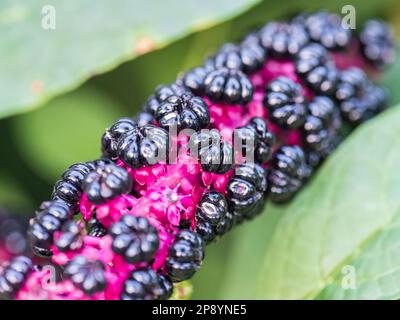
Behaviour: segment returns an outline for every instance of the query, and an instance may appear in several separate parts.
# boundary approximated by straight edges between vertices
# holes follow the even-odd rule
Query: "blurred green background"
[[[239,40],[244,34],[270,20],[285,18],[303,11],[311,12],[323,8],[339,13],[344,4],[354,4],[357,14],[357,26],[369,18],[378,16],[389,20],[398,31],[400,24],[400,2],[392,0],[346,1],[284,1],[270,0],[266,1],[246,1],[228,14],[220,14],[200,27],[188,29],[161,41],[160,48],[135,58],[116,58],[105,67],[99,67],[97,75],[91,75],[87,81],[79,75],[72,83],[60,88],[46,98],[38,101],[20,103],[27,108],[18,109],[18,114],[12,116],[12,108],[4,112],[5,117],[0,120],[0,204],[11,211],[32,214],[41,201],[49,198],[54,183],[66,167],[75,162],[93,159],[99,156],[100,135],[117,117],[134,115],[158,84],[171,82],[179,72],[201,63],[203,58],[225,42]],[[252,294],[256,280],[254,276],[258,271],[259,257],[274,225],[271,221],[279,220],[279,214],[272,212],[268,219],[269,225],[263,224],[263,217],[241,226],[216,243],[208,246],[203,267],[193,280],[194,288],[193,298],[217,299],[222,298],[255,298]],[[15,32],[0,52],[2,56],[0,85],[8,81],[19,81],[18,77],[9,78],[7,64],[18,62],[18,41],[37,41]],[[400,68],[398,63],[387,72],[383,81],[392,89],[392,104],[400,101],[400,91],[394,89],[400,73]],[[0,35],[7,33],[7,3],[0,5]],[[169,13],[168,22],[172,24],[182,18],[182,14],[191,15],[190,10],[182,13],[178,6]],[[154,1],[159,7],[159,16],[150,17],[148,22],[163,18],[163,8],[168,5],[168,1]],[[213,11],[212,1],[191,1],[192,10],[197,10],[195,6],[208,6]],[[3,104],[9,103],[12,92],[2,92],[0,96],[8,101],[0,101],[0,117]],[[32,53],[25,73],[30,74],[29,64],[35,70],[36,57]],[[86,38],[85,46],[79,50],[91,51],[90,38]],[[49,55],[47,69],[58,68]],[[58,41],[58,52],[62,54],[64,41],[61,37]],[[87,26],[105,23],[89,21],[81,21]],[[242,263],[238,264],[238,259],[233,257],[239,253],[243,255]],[[68,19],[62,12],[57,12],[59,20]],[[139,5],[136,9],[146,16],[146,10]],[[249,233],[253,235],[251,243],[244,241]],[[110,19],[119,20],[118,14],[110,13]],[[92,8],[95,12],[102,2],[98,1]],[[69,59],[80,59],[80,52],[76,51],[76,56]],[[69,36],[80,38],[80,34],[74,33]],[[14,100],[20,100],[16,90]],[[118,2],[108,1],[119,7]],[[70,1],[78,6],[80,2]],[[58,3],[53,1],[56,9]],[[111,49],[114,43],[110,40]],[[47,53],[44,46],[43,54]]]

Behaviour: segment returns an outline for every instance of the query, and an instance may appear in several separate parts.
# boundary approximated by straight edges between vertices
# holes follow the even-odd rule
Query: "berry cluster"
[[[386,102],[386,91],[369,80],[367,71],[377,73],[377,69],[393,60],[394,45],[391,33],[384,22],[375,20],[367,23],[358,35],[342,28],[339,16],[326,12],[299,16],[290,21],[269,23],[246,37],[241,43],[224,45],[216,54],[207,58],[204,64],[178,76],[173,84],[159,86],[143,107],[143,111],[134,119],[120,119],[107,129],[101,140],[102,158],[91,162],[76,164],[67,169],[55,186],[51,201],[43,203],[30,224],[29,236],[34,253],[49,259],[61,269],[61,277],[45,288],[38,286],[47,273],[43,270],[34,270],[25,259],[13,260],[0,271],[0,295],[21,299],[167,299],[173,291],[173,283],[189,279],[199,268],[204,258],[204,246],[227,232],[236,225],[259,214],[267,198],[279,204],[288,201],[301,189],[317,167],[338,145],[343,138],[341,127],[352,128],[380,112]]]

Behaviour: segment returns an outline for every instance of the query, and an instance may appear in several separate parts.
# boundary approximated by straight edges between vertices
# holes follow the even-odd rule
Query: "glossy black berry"
[[[211,61],[211,65],[206,65],[208,64],[198,67],[196,67],[183,74],[183,75],[180,80],[185,87],[189,89],[192,93],[199,96],[204,95],[205,88],[204,87],[204,81],[208,73],[215,70],[215,69]]]
[[[215,102],[224,102],[230,104],[238,104],[243,105],[248,103],[252,98],[254,89],[252,84],[246,75],[242,72],[240,70],[224,68],[219,68],[207,74],[204,80],[204,94]]]
[[[73,258],[66,266],[64,273],[74,284],[78,288],[87,294],[92,295],[97,292],[102,291],[106,288],[106,280],[104,272],[104,266],[102,262],[97,260],[96,261],[92,261],[82,255],[78,255]]]
[[[281,76],[270,82],[266,88],[264,100],[264,106],[267,108],[269,117],[271,121],[284,128],[294,129],[302,126],[305,120],[307,112],[307,107],[305,98],[302,92],[302,89],[300,85],[289,78]]]
[[[95,216],[91,216],[93,217],[88,221],[87,226],[88,230],[88,234],[89,236],[98,237],[102,237],[106,235],[107,233],[107,229],[103,224],[99,222]]]
[[[169,139],[168,132],[164,129],[154,126],[156,125],[149,124],[127,132],[120,137],[117,148],[117,152],[119,159],[129,166],[135,168],[144,166],[153,165],[159,162],[166,162],[167,160],[169,144]]]
[[[122,294],[121,295],[121,300],[165,300],[169,298],[172,293],[173,286],[170,280],[165,276],[156,273],[153,269],[149,268],[143,268],[132,271],[127,280],[125,281]]]
[[[259,33],[260,41],[261,45],[267,50],[267,54],[279,58],[284,58],[296,55],[309,41],[309,36],[302,24],[297,23],[275,22],[270,22],[261,29]]]
[[[225,226],[220,226],[221,223],[225,223],[225,216],[228,211],[228,206],[225,197],[221,193],[214,191],[209,191],[204,194],[200,200],[196,212],[196,232],[202,236],[206,243],[211,242],[216,237],[217,233],[217,227],[220,232]]]
[[[24,256],[20,256],[12,259],[10,262],[6,263],[2,266],[0,264],[0,300],[9,300],[14,298],[17,293],[24,283],[25,280],[32,268],[32,263],[30,259]]]
[[[305,154],[301,148],[297,146],[281,146],[274,154],[271,161],[268,175],[269,193],[271,200],[279,203],[288,201],[303,185],[311,173],[311,168],[307,165]]]
[[[328,97],[324,96],[316,96],[309,104],[309,113],[304,124],[303,129],[304,144],[307,150],[317,152],[321,156],[321,160],[331,154],[336,147],[339,141],[339,130],[342,124],[340,112],[334,101]]]
[[[159,105],[163,102],[169,97],[173,95],[180,96],[186,93],[187,91],[188,90],[181,85],[176,83],[171,83],[173,84],[165,85],[161,85],[157,87],[153,95],[150,96],[145,104],[144,109],[147,112],[153,115],[155,115],[157,109]]]
[[[347,29],[342,26],[342,19],[339,15],[323,11],[321,11],[310,15],[301,19],[305,26],[312,41],[319,43],[329,50],[339,50],[344,49],[350,44],[352,37],[351,29]]]
[[[386,91],[370,82],[365,72],[358,68],[354,67],[342,71],[340,75],[340,80],[336,88],[335,96],[338,101],[343,118],[349,123],[353,125],[357,125],[371,118],[382,110],[385,106],[387,102],[387,95]]]
[[[146,217],[137,217],[130,215],[123,215],[120,220],[111,226],[110,233],[113,239],[112,245],[112,249],[116,254],[121,254],[128,263],[147,262],[152,260],[159,246],[158,230],[152,226]]]
[[[109,164],[98,168],[87,175],[83,183],[83,189],[89,200],[90,201],[95,204],[102,204],[122,194],[127,193],[131,190],[132,184],[132,179],[126,170],[113,164]]]
[[[103,155],[109,158],[114,160],[118,159],[118,143],[120,138],[123,134],[127,132],[135,129],[139,125],[134,120],[126,118],[122,118],[118,120],[117,119],[116,123],[106,130],[102,137],[102,151]]]
[[[184,129],[189,129],[198,130],[207,127],[210,121],[210,117],[207,105],[200,97],[194,96],[188,93],[186,93],[180,96],[174,95],[169,97],[162,103],[158,106],[154,114],[156,119],[161,127],[167,129],[171,127],[175,127],[179,130]]]
[[[228,142],[223,141],[222,137],[218,131],[214,129],[210,130],[204,130],[192,134],[189,143],[191,150],[191,154],[199,159],[202,169],[207,172],[212,172],[222,174],[227,172],[233,168],[234,164],[234,157],[232,145]]]
[[[395,48],[395,42],[393,32],[388,24],[380,20],[370,20],[365,23],[359,36],[359,38],[362,48],[362,52],[365,58],[377,67],[382,67],[393,62],[395,58],[396,53]]]
[[[198,234],[189,230],[181,230],[176,236],[175,242],[171,245],[165,264],[165,270],[172,281],[179,282],[191,278],[198,270],[204,258],[204,242],[201,236]]]
[[[63,226],[60,234],[58,238],[55,242],[56,247],[62,252],[72,251],[79,249],[82,245],[82,229],[79,224],[75,221],[67,221]]]
[[[266,52],[264,48],[260,45],[259,40],[256,34],[250,34],[239,44],[225,44],[213,57],[209,58],[215,69],[224,68],[240,70],[246,73],[251,73],[260,69],[264,64]]]
[[[271,155],[272,149],[275,139],[274,135],[268,131],[267,124],[263,118],[259,117],[255,117],[249,120],[247,125],[240,127],[236,129],[234,134],[234,138],[236,142],[241,144],[241,150],[242,156],[248,156],[248,152],[252,152],[253,159],[258,163],[264,163],[268,161]]]
[[[265,169],[258,164],[250,163],[244,163],[235,168],[235,172],[228,184],[227,189],[228,195],[227,197],[229,209],[234,214],[235,223],[239,223],[245,219],[251,219],[260,212],[264,203],[264,193],[267,189],[267,182]]]
[[[53,243],[53,235],[55,231],[61,230],[63,224],[70,219],[71,219],[74,213],[66,202],[61,200],[52,200],[54,201],[44,202],[41,206],[35,217],[30,220],[30,226],[28,232],[28,238],[33,251],[37,256],[51,256],[53,252],[49,249]]]
[[[332,95],[335,91],[338,80],[339,73],[334,64],[330,59],[328,51],[321,45],[316,43],[312,43],[303,48],[295,57],[295,67],[297,73],[307,85],[309,87],[318,94],[328,95]]]

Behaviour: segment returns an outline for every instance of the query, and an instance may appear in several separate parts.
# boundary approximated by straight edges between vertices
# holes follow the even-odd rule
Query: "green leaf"
[[[64,170],[72,164],[81,161],[93,160],[100,156],[100,145],[101,137],[106,127],[110,126],[116,119],[123,116],[122,107],[106,95],[92,88],[85,86],[76,91],[56,98],[52,100],[42,108],[33,112],[22,115],[13,119],[11,131],[16,142],[19,153],[23,155],[28,165],[38,174],[52,184],[57,180]]]
[[[23,112],[39,105],[54,95],[73,89],[92,76],[113,69],[119,64],[151,50],[162,47],[175,40],[193,32],[209,27],[238,14],[258,2],[258,0],[221,0],[217,1],[205,0],[200,3],[195,0],[171,0],[167,3],[155,0],[144,1],[134,0],[97,1],[85,0],[52,1],[55,12],[55,30],[43,28],[42,22],[49,21],[49,11],[42,12],[43,7],[50,3],[45,0],[3,0],[0,6],[0,35],[2,42],[0,49],[0,88],[0,117]]]
[[[184,282],[174,283],[174,286],[173,293],[169,300],[189,300],[193,292],[193,287],[190,281],[182,281]]]
[[[354,298],[373,298],[400,297],[400,287],[394,285],[400,282],[400,260],[398,256],[399,239],[397,230],[400,217],[400,172],[397,167],[400,160],[400,107],[396,107],[361,127],[352,135],[324,165],[304,191],[283,209],[273,207],[271,211],[278,210],[282,216],[275,227],[262,259],[262,265],[258,287],[258,297],[270,299],[332,298],[347,296],[337,287],[341,280],[343,267],[349,265],[355,267],[356,274],[359,278],[359,284],[350,295]]]

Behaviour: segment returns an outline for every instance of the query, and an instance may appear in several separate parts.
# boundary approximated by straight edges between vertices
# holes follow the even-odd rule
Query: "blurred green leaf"
[[[399,241],[392,235],[400,215],[400,172],[397,167],[400,160],[400,107],[396,107],[361,127],[350,137],[344,143],[317,174],[310,185],[288,205],[283,209],[275,208],[271,211],[278,210],[282,216],[276,225],[261,261],[262,266],[258,283],[258,297],[270,299],[292,299],[313,298],[335,281],[341,281],[343,266],[354,264],[362,283],[350,294],[354,298],[371,298],[400,297],[400,288],[391,286],[390,279],[400,282],[400,260],[396,258]],[[322,297],[329,298],[338,296],[337,290],[325,290]],[[377,284],[376,281],[382,276],[388,277]],[[369,266],[365,263],[365,259],[375,263]],[[377,264],[380,255],[385,259]],[[375,290],[374,285],[379,287],[379,291]]]
[[[0,67],[2,71],[0,75],[0,118],[33,108],[54,95],[75,88],[91,76],[111,70],[121,63],[151,50],[162,47],[175,40],[192,32],[207,28],[242,12],[259,1],[257,0],[217,1],[205,0],[200,3],[195,0],[171,0],[166,3],[155,0],[144,1],[132,0],[99,1],[95,3],[90,0],[53,1],[52,5],[55,10],[55,30],[46,30],[42,25],[42,21],[48,21],[47,1],[43,0],[21,1],[5,0],[0,3],[0,34],[2,39]]]
[[[182,281],[184,282],[174,283],[174,288],[172,296],[171,295],[170,300],[189,300],[193,292],[193,287],[190,281]]]
[[[25,158],[29,165],[44,178],[53,183],[67,167],[76,162],[94,159],[100,157],[100,142],[103,131],[116,119],[122,115],[121,107],[104,94],[86,86],[74,92],[51,100],[45,107],[30,113],[25,114],[13,119],[12,124],[12,132],[20,152]]]

